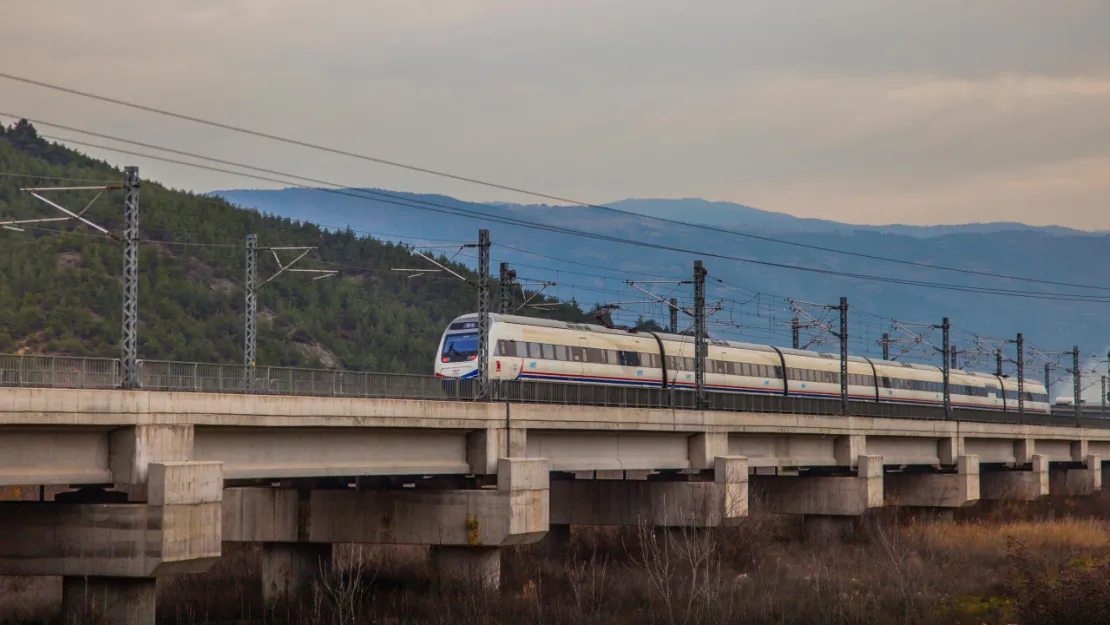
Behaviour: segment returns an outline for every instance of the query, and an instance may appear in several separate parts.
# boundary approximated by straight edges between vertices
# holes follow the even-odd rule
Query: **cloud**
[[[1099,0],[891,3],[884,0],[703,1],[695,4],[645,0],[540,2],[524,0],[321,0],[170,0],[141,7],[121,0],[68,1],[6,4],[0,30],[0,67],[11,72],[356,151],[591,201],[606,201],[631,196],[703,196],[811,216],[913,223],[1005,219],[1110,228],[1106,185],[1097,173],[1110,156],[1110,51],[1105,36],[1110,4]],[[350,184],[450,193],[471,199],[529,199],[265,142],[9,83],[0,83],[5,110]],[[143,172],[180,186],[198,189],[255,186],[259,183],[144,161]]]

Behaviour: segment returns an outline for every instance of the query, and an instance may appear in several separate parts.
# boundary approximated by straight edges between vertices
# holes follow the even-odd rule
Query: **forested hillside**
[[[144,359],[242,363],[245,234],[256,233],[261,246],[319,246],[305,266],[340,270],[339,276],[315,281],[305,275],[287,274],[259,289],[258,363],[264,365],[343,367],[358,370],[430,373],[434,349],[448,320],[477,308],[474,287],[452,277],[430,275],[410,280],[390,268],[429,266],[403,247],[346,232],[328,233],[316,226],[236,208],[219,199],[171,190],[143,179],[140,195],[140,227],[141,231],[139,356]],[[0,229],[0,353],[40,353],[117,357],[120,348],[122,244],[75,221],[28,225],[20,232]],[[122,182],[122,170],[42,139],[30,124],[21,122],[0,130],[0,221],[61,216],[58,212],[21,191],[20,187],[89,184],[81,181]],[[85,215],[118,236],[122,229],[123,191],[102,194]],[[71,209],[80,209],[95,196],[95,191],[51,192],[50,198]],[[571,303],[544,314],[573,321],[587,318]],[[262,281],[277,269],[271,253],[261,251],[259,274]],[[454,271],[473,278],[465,267],[453,264]]]

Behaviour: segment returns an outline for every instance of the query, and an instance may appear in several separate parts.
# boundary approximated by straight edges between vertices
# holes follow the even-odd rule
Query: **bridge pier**
[[[748,514],[748,465],[746,457],[715,457],[711,472],[670,476],[654,476],[648,479],[589,479],[556,480],[551,482],[551,523],[558,525],[644,525],[658,527],[714,527],[728,524]]]
[[[1030,469],[996,469],[980,472],[980,499],[985,500],[1014,500],[1031,501],[1049,494],[1049,456],[1042,454],[1033,454],[1030,459]]]
[[[402,488],[359,490],[349,488],[335,489],[229,488],[224,507],[224,540],[236,542],[285,543],[267,546],[273,555],[265,583],[269,599],[280,600],[304,584],[319,567],[320,549],[339,543],[414,544],[434,546],[432,558],[446,578],[488,586],[499,577],[498,547],[536,542],[547,532],[549,521],[549,463],[544,459],[501,458],[497,465],[496,488],[446,489],[431,487]],[[315,569],[308,569],[309,560],[314,559]]]
[[[187,462],[155,463],[144,463],[146,502],[129,504],[124,493],[91,489],[55,502],[0,502],[0,575],[63,576],[62,604],[66,616],[88,618],[107,625],[155,623],[155,577],[207,571],[220,556],[220,520],[222,496],[222,468],[219,462]]]
[[[1103,472],[1101,456],[1097,454],[1091,454],[1082,460],[1082,466],[1070,465],[1050,468],[1049,475],[1049,489],[1051,494],[1072,497],[1084,496],[1093,494],[1102,489]]]
[[[830,526],[837,526],[840,531],[855,517],[862,515],[871,507],[882,507],[882,456],[872,455],[858,456],[856,475],[841,475],[753,476],[753,507],[755,511],[772,514],[801,514],[813,526],[815,535],[826,534]]]
[[[951,515],[952,510],[972,504],[980,499],[980,475],[979,458],[975,455],[964,455],[957,458],[955,472],[887,473],[884,477],[884,494],[887,505],[906,507],[921,511],[928,511],[927,515],[940,520]],[[939,513],[947,510],[946,514]]]

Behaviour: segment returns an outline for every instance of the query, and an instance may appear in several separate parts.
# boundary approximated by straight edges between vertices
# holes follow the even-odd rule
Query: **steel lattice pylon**
[[[125,195],[123,245],[123,292],[121,349],[122,383],[124,387],[129,389],[138,387],[137,355],[138,286],[139,226],[139,180],[137,167],[130,166],[125,169],[125,180],[124,189]]]

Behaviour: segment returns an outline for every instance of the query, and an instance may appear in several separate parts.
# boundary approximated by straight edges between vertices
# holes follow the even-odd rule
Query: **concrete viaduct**
[[[559,536],[571,525],[719,526],[754,512],[804,515],[813,529],[827,528],[884,504],[950,510],[984,499],[1034,499],[1050,492],[1084,496],[1102,488],[1104,458],[1110,458],[1110,429],[929,420],[544,404],[284,396],[108,389],[4,388],[0,390],[0,485],[72,487],[48,501],[0,501],[0,575],[63,575],[63,600],[68,610],[95,596],[108,623],[153,623],[156,577],[204,571],[220,557],[222,541],[263,542],[264,593],[274,599],[304,584],[334,543],[429,544],[437,569],[491,585],[497,584],[500,547],[539,541],[550,531]]]

